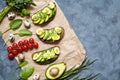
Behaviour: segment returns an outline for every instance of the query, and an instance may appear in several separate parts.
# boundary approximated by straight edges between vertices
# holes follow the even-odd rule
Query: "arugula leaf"
[[[20,76],[20,79],[25,79],[25,80],[29,78],[33,73],[34,71],[34,67],[26,67],[28,68],[24,68],[21,72],[19,76]]]

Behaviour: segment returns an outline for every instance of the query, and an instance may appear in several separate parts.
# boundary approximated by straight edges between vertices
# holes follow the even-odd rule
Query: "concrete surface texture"
[[[82,43],[87,52],[88,58],[92,60],[97,59],[97,61],[91,66],[89,70],[83,72],[77,75],[80,76],[84,76],[90,73],[96,74],[99,73],[101,74],[98,76],[98,80],[120,80],[120,5],[120,0],[57,0],[57,2],[61,8],[68,20],[71,25]],[[3,43],[4,43],[1,37],[0,38],[0,80],[8,80],[11,78],[13,78],[11,80],[17,80],[19,76],[20,69],[16,70],[17,71],[13,70],[17,67],[17,60],[9,61],[7,57],[7,52],[5,48],[3,48]],[[5,4],[4,0],[0,0],[0,9],[5,6]],[[10,77],[11,76],[12,76],[14,77]]]

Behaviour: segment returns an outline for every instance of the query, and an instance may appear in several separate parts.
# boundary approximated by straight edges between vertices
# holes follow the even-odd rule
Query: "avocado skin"
[[[48,67],[46,70],[45,75],[47,78],[47,79],[54,80],[58,80],[60,76],[61,78],[62,74],[66,71],[66,67],[67,68],[65,63],[63,62],[59,62],[61,63],[56,63],[49,66]],[[55,67],[59,69],[59,73],[58,73],[57,77],[52,77],[49,73],[49,72],[52,68],[56,68]]]

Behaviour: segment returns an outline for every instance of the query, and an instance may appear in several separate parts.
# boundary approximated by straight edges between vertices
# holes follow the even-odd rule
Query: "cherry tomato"
[[[24,52],[23,51],[23,50],[20,46],[18,49],[19,54],[20,53]]]
[[[29,43],[29,41],[28,40],[24,40],[24,45],[30,44]]]
[[[17,49],[18,47],[17,43],[13,43],[12,46],[13,48]]]
[[[19,41],[18,44],[19,46],[23,46],[24,45],[22,41]]]
[[[8,46],[8,49],[7,47],[8,52],[11,52],[13,50],[12,46]]]
[[[28,47],[25,45],[24,44],[23,49],[24,51],[28,51]]]
[[[13,60],[15,56],[13,53],[9,53],[8,56],[9,59]]]
[[[34,39],[32,38],[30,38],[29,41],[30,43],[34,43]]]
[[[30,42],[28,45],[28,48],[32,50],[33,48],[33,46]]]
[[[13,50],[12,52],[15,56],[18,55],[18,51],[17,50]]]
[[[38,48],[38,43],[36,42],[34,42],[33,46],[34,48]]]

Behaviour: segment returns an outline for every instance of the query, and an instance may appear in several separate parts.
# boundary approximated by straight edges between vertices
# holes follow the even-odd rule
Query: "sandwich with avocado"
[[[41,24],[39,25],[49,22],[51,20],[52,20],[56,13],[56,4],[53,2],[52,2],[46,6],[41,10],[37,12],[32,16],[32,20],[34,24]]]
[[[58,42],[63,38],[64,34],[64,29],[61,27],[54,27],[56,28],[47,29],[43,29],[41,28],[37,29],[36,33],[38,37],[38,38],[44,42],[49,43],[57,43]]]
[[[52,62],[57,59],[60,53],[60,47],[57,46],[44,50],[33,53],[32,58],[36,63],[43,64],[47,64],[51,62]]]

